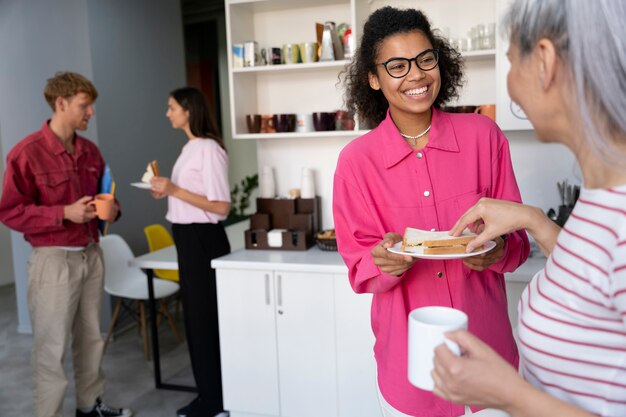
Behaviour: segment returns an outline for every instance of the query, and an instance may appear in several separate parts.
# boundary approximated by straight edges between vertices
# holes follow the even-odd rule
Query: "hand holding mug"
[[[95,210],[93,206],[88,203],[93,199],[89,196],[84,196],[73,203],[63,207],[63,216],[64,220],[68,220],[74,223],[85,223],[95,218],[96,216]]]
[[[433,361],[435,350],[439,345],[444,344],[456,355],[460,357],[461,351],[458,344],[445,337],[446,332],[468,328],[468,316],[463,312],[453,308],[442,306],[427,306],[412,310],[408,317],[408,378],[411,384],[421,389],[431,391],[433,390],[434,384],[431,374],[433,369]]]
[[[459,345],[463,351],[463,356],[458,357],[445,346],[441,345],[435,349],[434,368],[432,374],[434,385],[433,393],[438,396],[450,401],[461,404],[501,409],[507,409],[514,397],[524,398],[521,393],[530,386],[520,377],[515,369],[486,344],[470,333],[464,330],[445,334],[445,336]]]
[[[88,204],[95,207],[95,213],[100,220],[110,221],[115,220],[118,212],[118,208],[115,204],[115,200],[113,195],[108,193],[104,193],[98,194]]]

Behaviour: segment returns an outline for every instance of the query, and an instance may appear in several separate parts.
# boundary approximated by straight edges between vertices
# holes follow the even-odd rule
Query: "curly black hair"
[[[381,43],[390,36],[397,34],[418,31],[424,34],[433,46],[439,50],[439,57],[438,64],[441,76],[441,89],[434,103],[435,107],[439,108],[450,100],[458,97],[460,88],[463,83],[463,59],[458,51],[452,47],[445,38],[434,33],[428,19],[421,11],[413,9],[399,9],[387,6],[373,12],[365,23],[359,47],[352,61],[341,74],[345,87],[344,101],[348,110],[358,114],[360,122],[369,127],[375,127],[385,118],[388,107],[388,103],[381,90],[375,90],[370,87],[368,73],[376,73],[376,59]]]

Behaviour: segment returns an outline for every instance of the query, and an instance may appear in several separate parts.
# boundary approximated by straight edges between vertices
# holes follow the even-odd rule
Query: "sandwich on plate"
[[[146,171],[143,175],[141,181],[149,184],[151,179],[156,176],[159,176],[159,171],[158,164],[156,160],[152,160],[148,165],[146,169]]]
[[[436,232],[423,230],[407,227],[404,234],[401,249],[404,252],[416,252],[416,249],[421,248],[424,254],[465,254],[466,250],[467,244],[477,236],[468,230],[464,230],[461,236],[457,237],[451,236],[445,231]],[[474,248],[473,253],[484,248],[482,247]]]

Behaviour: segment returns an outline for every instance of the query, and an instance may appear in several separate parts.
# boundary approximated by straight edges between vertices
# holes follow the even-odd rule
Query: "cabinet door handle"
[[[282,306],[282,277],[281,275],[277,275],[277,304],[278,306]]]
[[[266,305],[270,305],[270,279],[269,274],[265,274],[265,299]]]

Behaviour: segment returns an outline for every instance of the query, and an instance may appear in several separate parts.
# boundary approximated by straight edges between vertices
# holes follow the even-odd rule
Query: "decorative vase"
[[[301,185],[301,198],[305,198],[309,199],[311,198],[315,198],[315,187],[313,173],[310,168],[302,168]]]
[[[272,167],[268,166],[264,166],[261,177],[260,186],[260,198],[275,198],[276,194],[276,189]]]

